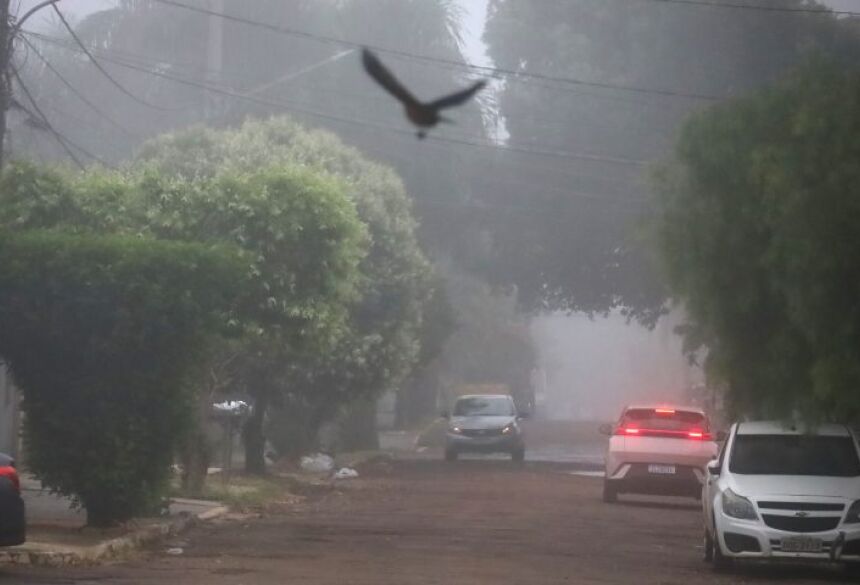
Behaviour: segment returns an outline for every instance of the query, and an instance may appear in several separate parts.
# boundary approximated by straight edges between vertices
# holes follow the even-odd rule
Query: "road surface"
[[[502,584],[589,584],[684,585],[744,583],[792,585],[842,582],[842,572],[829,568],[747,566],[728,574],[716,574],[702,561],[700,520],[697,504],[691,500],[624,499],[614,506],[600,500],[600,478],[572,474],[572,465],[536,462],[520,467],[506,461],[467,460],[452,464],[429,460],[397,462],[364,470],[362,478],[342,483],[341,487],[257,519],[237,519],[196,529],[182,537],[183,555],[171,557],[162,547],[122,564],[91,569],[65,570],[0,569],[0,585],[142,585],[167,583],[185,585],[244,585],[353,584],[357,585]]]

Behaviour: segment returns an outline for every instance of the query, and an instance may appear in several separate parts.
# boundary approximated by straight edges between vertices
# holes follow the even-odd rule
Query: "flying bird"
[[[451,123],[451,120],[441,115],[441,110],[463,104],[486,85],[485,79],[478,81],[468,88],[442,97],[430,102],[421,102],[410,93],[370,50],[364,49],[362,55],[363,65],[368,74],[395,98],[403,104],[406,116],[418,129],[417,135],[419,139],[426,137],[426,130],[435,126],[441,122]]]

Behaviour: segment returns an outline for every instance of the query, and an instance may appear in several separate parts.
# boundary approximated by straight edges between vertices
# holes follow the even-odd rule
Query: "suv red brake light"
[[[702,412],[691,410],[681,410],[670,407],[658,407],[654,408],[629,408],[623,414],[615,429],[614,434],[622,436],[660,437],[693,440],[698,441],[712,441],[713,437],[710,433],[707,419]]]
[[[701,431],[696,430],[688,432],[688,438],[692,439],[701,440],[712,440],[712,436],[708,433]]]
[[[698,430],[686,431],[682,431],[662,429],[654,429],[618,426],[614,433],[615,435],[626,436],[661,437],[675,438],[705,441],[713,440],[711,434]]]
[[[0,477],[5,477],[9,479],[12,483],[16,490],[20,493],[20,482],[19,477],[17,471],[14,467],[10,466],[4,466],[0,468]]]

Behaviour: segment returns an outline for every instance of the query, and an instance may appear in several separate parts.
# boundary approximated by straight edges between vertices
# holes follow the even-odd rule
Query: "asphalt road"
[[[825,567],[745,566],[726,574],[715,574],[701,559],[701,528],[698,507],[692,500],[625,499],[613,506],[600,500],[600,478],[572,474],[570,464],[527,463],[523,468],[506,461],[468,460],[453,464],[427,460],[400,462],[363,470],[363,477],[256,519],[238,518],[196,529],[182,537],[183,555],[171,556],[162,547],[122,564],[91,569],[0,570],[0,585],[170,584],[197,585],[339,584],[396,585],[427,584],[535,584],[578,583],[640,585],[751,583],[807,584],[843,582],[841,571]]]

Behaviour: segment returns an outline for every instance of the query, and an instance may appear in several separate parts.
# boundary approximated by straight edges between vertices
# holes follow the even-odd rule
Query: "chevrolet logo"
[[[804,511],[799,511],[795,513],[795,516],[799,518],[805,518],[809,516],[809,513]]]

